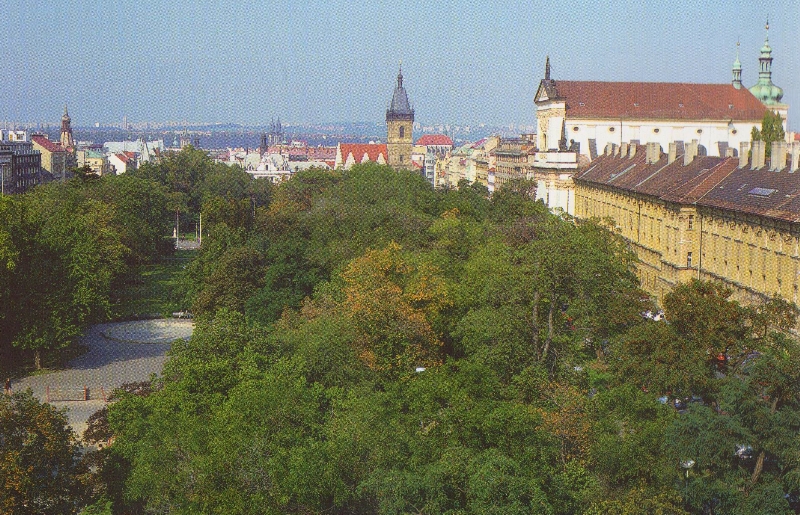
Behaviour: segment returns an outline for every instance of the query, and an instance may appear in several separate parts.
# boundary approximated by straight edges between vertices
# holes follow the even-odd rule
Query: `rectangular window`
[[[689,215],[688,218],[688,230],[693,230],[694,220],[694,215]]]
[[[687,255],[687,268],[691,268],[692,266],[692,252],[688,252]]]

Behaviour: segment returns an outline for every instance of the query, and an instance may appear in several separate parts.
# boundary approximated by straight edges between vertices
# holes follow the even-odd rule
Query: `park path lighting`
[[[680,465],[684,470],[685,476],[685,487],[688,488],[689,471],[695,465],[695,461],[690,459],[681,462]]]

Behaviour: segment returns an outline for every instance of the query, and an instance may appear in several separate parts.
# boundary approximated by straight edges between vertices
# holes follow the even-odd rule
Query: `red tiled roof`
[[[356,163],[361,163],[364,155],[366,154],[369,161],[377,162],[379,154],[383,155],[384,160],[388,159],[387,144],[342,144],[341,145],[341,153],[343,161],[347,161],[348,155],[352,154]]]
[[[130,158],[125,154],[127,153],[118,153],[114,155],[124,163],[127,163]]]
[[[749,214],[796,223],[800,222],[800,173],[790,171],[789,164],[781,170],[772,170],[766,165],[758,169],[753,169],[746,163],[739,169],[739,158],[698,156],[688,165],[683,165],[683,156],[679,155],[673,163],[668,163],[667,155],[662,155],[657,162],[649,164],[645,162],[645,146],[638,146],[635,157],[603,154],[593,161],[589,167],[575,176],[576,183],[585,182],[629,192],[651,196],[666,201],[708,207]]]
[[[67,150],[62,146],[58,143],[50,141],[48,138],[43,135],[35,135],[37,134],[31,136],[31,141],[42,147],[50,152],[66,152]]]
[[[452,146],[453,144],[452,139],[446,135],[436,134],[431,134],[427,135],[424,135],[417,140],[416,145],[426,146],[430,145],[445,146]]]
[[[135,159],[136,158],[136,154],[133,152],[130,151],[126,151],[122,153],[131,159]]]
[[[747,88],[736,89],[731,84],[701,84],[679,83],[640,82],[560,81],[554,81],[558,96],[566,100],[567,118],[640,119],[651,119],[734,120],[761,121],[766,108]]]

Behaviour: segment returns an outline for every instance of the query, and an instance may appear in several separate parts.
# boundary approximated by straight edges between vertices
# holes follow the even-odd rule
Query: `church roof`
[[[408,99],[407,94],[403,85],[403,80],[402,71],[400,70],[397,77],[397,84],[394,90],[390,106],[387,114],[398,115],[409,115],[413,116],[414,113],[410,106]]]
[[[451,138],[445,135],[437,134],[427,134],[429,135],[424,135],[417,140],[416,145],[421,145],[426,146],[430,145],[445,146],[452,146],[453,142]]]
[[[692,120],[761,120],[766,108],[748,89],[736,89],[730,84],[702,84],[684,83],[573,81],[543,81],[550,98],[560,98],[566,100],[567,118],[640,119],[667,120],[683,119]]]

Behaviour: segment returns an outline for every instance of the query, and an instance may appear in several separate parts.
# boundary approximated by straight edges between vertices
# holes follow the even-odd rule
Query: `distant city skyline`
[[[766,17],[770,20],[769,41],[773,51],[773,81],[785,90],[784,102],[789,104],[789,130],[800,131],[800,5],[796,0],[679,2],[668,0],[653,6],[646,2],[599,0],[590,4],[571,1],[467,3],[418,1],[386,3],[312,0],[301,4],[285,1],[258,7],[227,1],[201,6],[187,0],[88,0],[82,1],[14,2],[4,8],[6,30],[0,32],[0,42],[6,50],[0,84],[7,100],[0,104],[0,120],[57,124],[67,103],[75,126],[128,123],[178,121],[264,125],[277,116],[287,123],[332,123],[338,120],[382,122],[401,59],[409,97],[422,123],[532,125],[535,121],[533,97],[544,72],[545,56],[550,55],[553,79],[706,83],[729,83],[738,39],[744,86],[752,86],[757,80],[759,50],[764,42]]]

